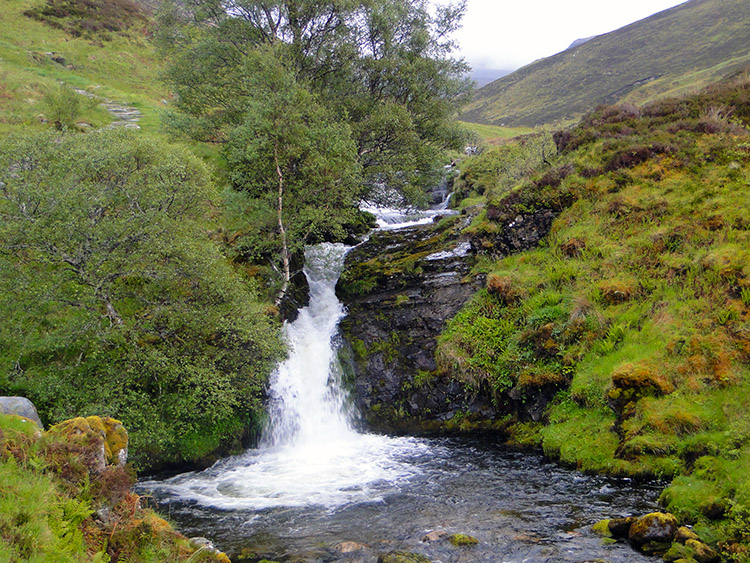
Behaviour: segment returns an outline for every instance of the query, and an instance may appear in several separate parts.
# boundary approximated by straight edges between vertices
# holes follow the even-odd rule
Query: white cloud
[[[474,68],[514,69],[538,59],[552,55],[565,49],[575,40],[609,32],[684,2],[686,0],[630,0],[626,2],[609,0],[469,0],[463,28],[455,36],[461,47],[461,53]]]

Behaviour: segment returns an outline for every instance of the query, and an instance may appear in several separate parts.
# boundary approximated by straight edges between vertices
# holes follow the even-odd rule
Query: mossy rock
[[[450,543],[455,546],[459,547],[463,547],[476,545],[479,543],[476,537],[464,534],[453,534],[447,538]]]
[[[639,519],[634,516],[623,518],[616,518],[608,521],[608,527],[612,536],[616,538],[626,538],[628,537],[631,525]]]
[[[683,526],[683,527],[678,528],[673,541],[684,544],[688,540],[700,540],[699,536],[689,528]]]
[[[668,563],[672,563],[681,560],[693,560],[693,551],[689,548],[675,541],[669,549],[663,556],[663,560]]]
[[[76,442],[94,448],[96,469],[102,471],[107,464],[121,466],[127,461],[128,441],[128,433],[120,421],[109,417],[88,416],[70,419],[51,427],[48,434],[60,437],[72,442]]]
[[[662,376],[653,372],[650,368],[643,366],[627,363],[618,367],[611,375],[612,383],[615,388],[626,389],[650,389],[661,395],[668,394],[674,390],[674,386]]]
[[[422,555],[410,552],[400,551],[392,551],[385,554],[381,554],[378,558],[377,563],[432,563],[430,559]]]
[[[685,547],[689,549],[693,552],[693,558],[699,562],[697,563],[718,563],[721,559],[718,553],[706,544],[700,541],[692,539],[688,539],[685,543]]]
[[[637,519],[629,528],[628,538],[634,546],[650,553],[657,553],[660,551],[667,551],[670,547],[673,539],[678,527],[676,518],[672,514],[664,513],[654,512]]]

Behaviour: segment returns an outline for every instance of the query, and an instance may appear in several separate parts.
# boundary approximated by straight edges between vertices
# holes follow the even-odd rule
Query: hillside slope
[[[750,6],[745,0],[693,0],[610,33],[596,37],[585,43],[548,58],[537,61],[478,90],[462,117],[463,121],[510,126],[533,126],[574,120],[598,105],[627,101],[642,103],[662,95],[693,91],[731,73],[750,61]]]
[[[107,10],[98,11],[94,20],[66,16],[60,17],[49,14],[66,14],[65,10],[55,11],[56,3],[37,0],[5,0],[0,11],[0,118],[0,136],[31,128],[44,129],[44,119],[51,116],[46,98],[60,83],[137,108],[143,115],[139,125],[150,132],[158,132],[160,119],[158,113],[164,106],[162,100],[168,97],[168,90],[158,79],[161,64],[149,39],[150,22],[146,14],[136,12],[129,23],[122,20],[133,5],[125,0],[109,2]],[[105,125],[113,118],[96,105],[81,110],[76,120],[98,127]],[[66,9],[73,13],[81,13],[73,5],[72,1]]]
[[[554,134],[559,157],[521,182],[508,181],[506,161],[514,155],[504,146],[465,162],[458,187],[471,197],[481,193],[487,200],[486,216],[472,225],[473,247],[498,259],[477,265],[487,276],[486,286],[449,324],[439,340],[438,359],[446,377],[462,381],[467,390],[490,398],[500,411],[515,443],[540,445],[548,455],[587,471],[672,479],[660,500],[663,506],[716,545],[728,561],[750,561],[750,426],[746,412],[750,399],[750,207],[750,83],[743,73],[737,79],[713,86],[699,95],[658,101],[640,108],[631,105],[605,106],[586,116],[576,128]],[[527,211],[545,209],[560,213],[538,249],[511,255],[497,242]],[[542,414],[527,407],[546,403]]]

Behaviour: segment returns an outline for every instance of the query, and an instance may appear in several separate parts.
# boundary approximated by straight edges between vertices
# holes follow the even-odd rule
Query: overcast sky
[[[684,0],[468,0],[468,9],[463,21],[463,29],[457,33],[456,38],[461,47],[461,54],[475,68],[516,69],[537,59],[550,56],[564,50],[577,39],[609,32],[684,2]]]

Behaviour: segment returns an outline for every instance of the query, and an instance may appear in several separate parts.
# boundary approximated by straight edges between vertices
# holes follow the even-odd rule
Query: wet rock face
[[[340,325],[344,343],[343,357],[347,374],[353,382],[355,400],[370,425],[383,430],[415,429],[408,427],[395,427],[414,417],[446,421],[457,410],[466,406],[467,401],[462,385],[438,373],[435,358],[437,339],[447,320],[453,317],[484,281],[469,274],[475,258],[468,240],[460,235],[469,217],[453,217],[442,221],[439,225],[425,225],[394,231],[377,232],[347,255],[344,271],[337,287],[337,293],[349,312]]]

